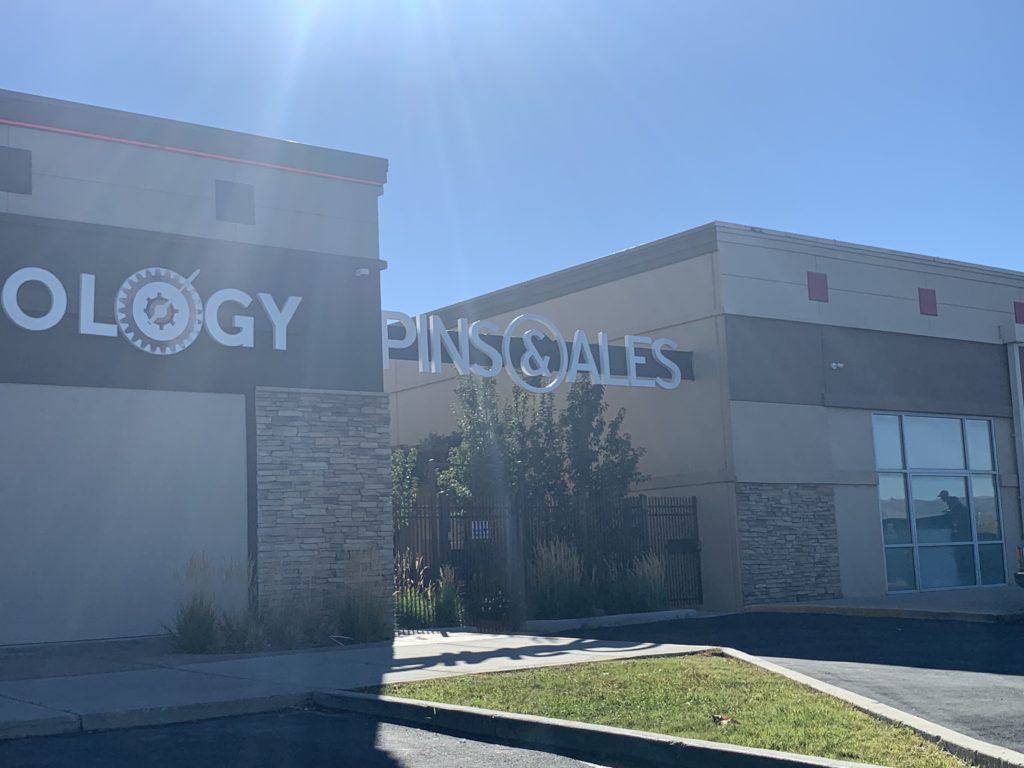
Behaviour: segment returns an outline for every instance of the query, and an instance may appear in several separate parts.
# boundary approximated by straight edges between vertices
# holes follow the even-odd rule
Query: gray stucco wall
[[[733,400],[1005,417],[1012,415],[1006,354],[1002,345],[752,317],[726,316],[726,326],[730,393]],[[836,361],[844,366],[834,371],[829,365]]]
[[[736,488],[743,599],[746,604],[837,598],[841,596],[839,562],[833,488],[827,485],[793,484],[737,483]]]
[[[260,388],[256,390],[258,539],[257,574],[260,605],[273,606],[308,598],[316,604],[361,591],[391,599],[393,576],[389,417],[387,397],[383,394],[317,390]]]
[[[0,488],[4,489],[0,511],[0,645],[159,634],[174,615],[185,588],[184,571],[192,555],[203,552],[215,570],[234,564],[244,571],[247,560],[246,451],[244,398],[240,395],[0,384]]]

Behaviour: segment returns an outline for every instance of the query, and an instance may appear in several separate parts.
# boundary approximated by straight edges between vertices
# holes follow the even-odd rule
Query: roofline
[[[760,240],[790,243],[835,250],[837,255],[866,256],[902,263],[906,268],[939,267],[952,271],[972,273],[978,277],[1024,283],[1024,272],[907,252],[720,221],[712,222],[663,238],[619,251],[603,257],[440,308],[430,313],[439,315],[448,323],[460,317],[481,318],[490,317],[560,297],[603,284],[717,251],[721,242],[729,242],[728,235],[744,235]]]
[[[0,89],[0,124],[73,135],[96,140],[108,141],[319,176],[380,187],[387,180],[388,160],[381,158],[173,120]]]
[[[947,268],[954,271],[969,272],[996,278],[1024,281],[1024,271],[1020,271],[976,263],[881,247],[757,227],[721,221],[712,222],[722,234],[742,234],[760,239],[803,244],[820,248],[832,249],[850,255],[867,255],[882,259],[901,262],[909,266],[923,267],[927,266]],[[720,236],[721,241],[728,242],[725,238]]]
[[[446,322],[462,317],[480,318],[493,316],[529,305],[535,304],[714,252],[717,250],[717,223],[713,222],[644,244],[628,248],[594,260],[558,271],[441,308],[431,313],[440,315]]]

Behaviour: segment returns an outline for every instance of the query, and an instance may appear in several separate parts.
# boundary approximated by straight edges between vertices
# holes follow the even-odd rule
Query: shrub
[[[434,603],[430,591],[417,585],[407,585],[398,588],[395,593],[396,609],[396,626],[402,629],[423,629],[434,625]]]
[[[185,653],[207,653],[214,649],[216,638],[216,617],[210,600],[202,593],[195,593],[185,600],[179,608],[172,625],[166,628],[169,632],[174,650]]]
[[[667,582],[664,563],[660,557],[652,553],[647,553],[635,559],[632,566],[632,574],[636,584],[639,610],[646,611],[662,610],[667,608],[669,603]]]
[[[606,607],[609,613],[628,613],[661,610],[668,607],[668,594],[663,561],[656,554],[648,553],[634,559],[626,569],[620,569],[611,564],[606,569],[606,589],[602,591],[606,596]]]
[[[410,550],[406,549],[395,558],[395,622],[398,627],[404,629],[421,629],[434,625],[434,598],[426,566],[422,556],[413,556]]]
[[[382,595],[369,591],[357,591],[346,596],[339,601],[332,612],[334,634],[356,642],[368,642],[391,639],[394,635],[394,617],[388,600]]]
[[[432,589],[434,600],[434,625],[440,627],[452,627],[464,625],[465,611],[461,585],[454,568],[446,565],[441,567],[438,580]]]
[[[591,580],[586,578],[579,553],[573,545],[559,539],[555,539],[538,544],[531,560],[528,578],[528,586],[532,618],[540,619],[573,618],[590,615],[593,609],[593,592]]]
[[[220,650],[231,653],[239,653],[256,651],[264,649],[268,646],[263,623],[257,613],[251,610],[242,611],[223,611],[218,618],[217,625],[217,644]]]

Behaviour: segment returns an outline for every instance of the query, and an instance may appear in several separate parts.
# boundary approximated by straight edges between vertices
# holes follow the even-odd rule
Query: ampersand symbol
[[[520,369],[528,376],[550,376],[550,355],[541,355],[534,343],[536,339],[543,338],[544,334],[536,330],[528,330],[523,336],[525,351],[520,360]]]

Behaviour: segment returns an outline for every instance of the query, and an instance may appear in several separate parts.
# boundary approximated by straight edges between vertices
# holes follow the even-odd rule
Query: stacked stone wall
[[[306,598],[321,602],[360,593],[370,593],[389,600],[393,589],[393,571],[389,418],[387,397],[381,394],[314,390],[258,388],[256,392],[257,582],[261,606],[287,605]]]
[[[838,547],[833,489],[830,485],[737,483],[737,510],[741,555],[741,571],[744,603],[748,604],[828,599],[841,597]]]

